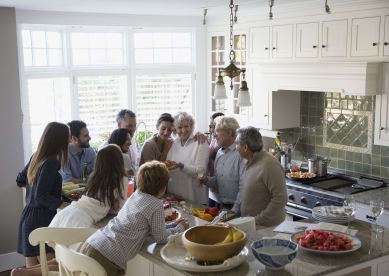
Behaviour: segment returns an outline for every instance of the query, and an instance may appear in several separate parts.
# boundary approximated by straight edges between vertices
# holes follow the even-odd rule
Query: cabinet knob
[[[388,42],[384,42],[385,47],[386,46],[389,45],[389,43]]]
[[[264,115],[264,117],[267,117],[269,115]]]
[[[374,43],[371,45],[375,46],[378,44]]]
[[[313,48],[316,48],[318,46],[314,45],[313,44]]]
[[[323,45],[322,44],[322,48],[325,48],[327,46]]]
[[[380,127],[380,130],[384,130],[385,128],[384,127]]]
[[[277,48],[273,47],[273,51],[274,50]]]
[[[268,50],[268,47],[265,47],[265,50]]]

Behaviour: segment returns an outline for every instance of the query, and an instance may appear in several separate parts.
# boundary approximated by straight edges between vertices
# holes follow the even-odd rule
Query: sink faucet
[[[144,125],[145,133],[145,141],[146,141],[148,137],[147,134],[148,136],[147,126],[145,122],[143,121],[139,122],[136,126],[136,131],[135,138],[138,132],[138,129],[139,125],[143,124]],[[138,152],[139,154],[143,146],[143,144],[139,144],[139,143],[137,140],[138,144]]]

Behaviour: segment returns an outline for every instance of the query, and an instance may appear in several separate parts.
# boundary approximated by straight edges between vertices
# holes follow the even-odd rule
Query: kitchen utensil
[[[328,175],[327,174],[327,164],[331,162],[331,159],[325,158],[327,157],[322,157],[317,154],[316,153],[313,157],[307,158],[304,157],[304,158],[308,163],[308,172],[313,173],[320,177]]]

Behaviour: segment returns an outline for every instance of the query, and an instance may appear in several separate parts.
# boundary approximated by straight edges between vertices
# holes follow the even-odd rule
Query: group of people
[[[134,138],[136,127],[136,116],[131,110],[123,109],[116,115],[117,127],[99,148],[97,155],[89,145],[90,137],[86,124],[81,121],[72,121],[67,125],[55,122],[48,124],[38,145],[37,151],[17,178],[18,187],[26,187],[26,205],[20,220],[19,229],[18,252],[26,256],[26,269],[14,269],[11,275],[39,275],[39,248],[29,245],[28,236],[33,230],[42,227],[90,227],[110,212],[117,215],[108,225],[95,233],[81,248],[81,252],[99,261],[107,271],[108,275],[124,275],[127,261],[136,255],[147,234],[151,233],[157,242],[166,242],[168,234],[180,232],[188,228],[187,220],[179,220],[165,226],[162,203],[158,198],[162,197],[166,191],[211,207],[216,206],[220,209],[227,209],[242,216],[254,216],[257,224],[265,226],[276,226],[284,220],[287,198],[284,172],[278,160],[262,149],[263,145],[261,134],[253,127],[240,128],[236,119],[217,112],[210,117],[209,130],[212,136],[211,142],[203,133],[195,133],[195,119],[186,112],[178,112],[173,116],[168,113],[161,114],[156,123],[157,133],[145,142],[140,155],[139,168],[137,162],[137,148]],[[61,200],[62,183],[69,182],[78,183],[82,182],[82,168],[86,164],[89,176],[83,195],[80,200],[69,205]],[[129,199],[126,198],[127,178],[132,175],[136,176],[137,190]],[[54,251],[47,246],[48,261],[54,257]],[[49,268],[53,270],[59,269],[54,259]],[[162,162],[171,159],[173,165],[166,167]]]

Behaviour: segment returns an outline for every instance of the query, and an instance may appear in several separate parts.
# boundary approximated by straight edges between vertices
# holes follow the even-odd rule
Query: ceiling
[[[116,14],[155,15],[188,16],[203,16],[204,9],[208,9],[207,16],[211,17],[215,15],[225,14],[228,9],[230,0],[0,0],[0,6],[7,7],[14,7],[18,10],[25,10],[48,11],[71,12],[101,13]],[[324,10],[325,0],[274,0],[273,14],[287,10]],[[269,7],[268,0],[235,0],[234,4],[239,6],[238,11],[238,15],[254,13],[269,13]],[[328,5],[332,8],[349,6],[361,3],[382,3],[389,0],[328,0]]]

